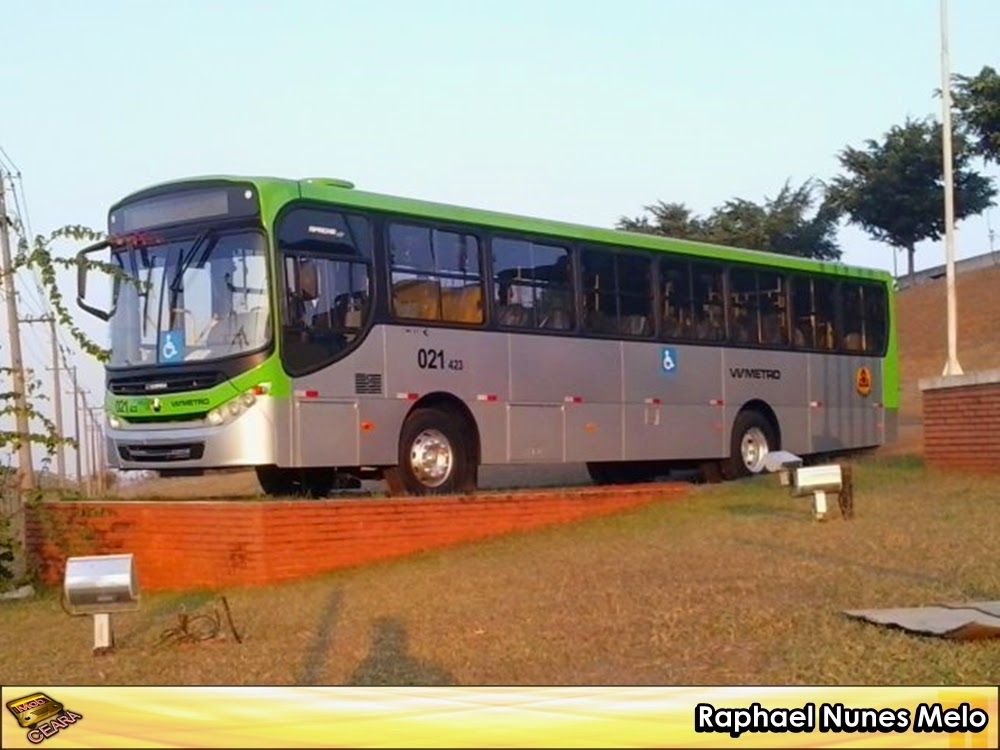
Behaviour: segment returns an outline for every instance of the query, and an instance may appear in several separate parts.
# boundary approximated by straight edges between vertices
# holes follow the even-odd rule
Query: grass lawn
[[[5,684],[374,684],[397,685],[997,684],[1000,674],[1000,639],[961,643],[911,635],[850,620],[843,609],[920,605],[944,601],[1000,599],[1000,537],[995,532],[1000,479],[939,474],[906,457],[855,463],[855,520],[812,521],[810,500],[789,498],[774,476],[738,483],[694,487],[691,496],[615,516],[505,537],[273,587],[200,593],[147,595],[139,612],[114,615],[118,651],[93,658],[91,618],[65,616],[54,591],[27,602],[0,602],[0,680]],[[219,593],[226,595],[243,638],[158,646],[159,634],[176,624],[178,612],[210,612]]]

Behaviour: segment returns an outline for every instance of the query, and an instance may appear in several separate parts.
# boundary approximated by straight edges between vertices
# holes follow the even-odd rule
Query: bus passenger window
[[[692,265],[692,292],[694,333],[697,340],[712,341],[719,341],[725,338],[725,328],[723,290],[723,275],[721,267],[701,263]]]
[[[885,290],[882,286],[870,283],[856,283],[844,282],[841,286],[841,292],[844,335],[840,345],[841,350],[852,353],[864,353],[881,354],[884,348],[886,323]]]
[[[345,348],[356,339],[367,318],[370,297],[368,263],[288,255],[284,257],[285,306],[283,313],[284,323],[282,330],[282,353],[286,368],[292,375],[307,372],[333,360]]]
[[[479,269],[479,255],[478,240],[474,236],[412,225],[392,224],[389,229],[389,251],[392,270],[392,306],[394,314],[405,319],[437,320],[455,323],[478,324],[484,322],[482,281]]]
[[[864,311],[866,328],[865,345],[865,351],[870,354],[882,355],[886,345],[886,333],[888,325],[888,311],[886,301],[886,291],[884,286],[872,284],[864,286]]]
[[[690,270],[688,263],[671,259],[661,261],[660,272],[661,293],[663,309],[662,314],[663,336],[669,339],[693,338],[692,307]]]
[[[653,333],[651,262],[649,258],[640,255],[622,254],[603,250],[585,249],[581,254],[584,313],[584,326],[591,332],[632,337],[647,337]]]
[[[844,282],[841,289],[842,297],[842,316],[844,328],[844,333],[840,345],[841,350],[853,353],[859,353],[865,351],[866,328],[865,323],[865,309],[864,299],[866,290],[864,285]]]
[[[756,273],[750,269],[732,268],[729,274],[729,288],[730,298],[728,307],[729,315],[729,333],[730,341],[740,344],[756,344],[760,342],[757,303],[757,290]]]
[[[761,343],[770,346],[786,346],[789,342],[787,293],[785,279],[782,275],[761,270],[758,274],[760,324],[761,330]]]
[[[504,327],[570,330],[574,327],[572,277],[568,251],[564,248],[540,244],[524,240],[497,237],[492,240],[491,251],[496,297],[494,304],[497,322]]]
[[[652,269],[651,260],[645,256],[621,254],[616,257],[617,273],[618,301],[620,317],[618,330],[622,335],[634,337],[646,337],[652,335],[654,331]]]
[[[834,351],[838,344],[836,328],[837,286],[835,282],[824,279],[796,276],[793,282],[793,312],[795,320],[795,345],[800,347],[828,351]]]
[[[823,350],[832,351],[836,349],[838,344],[836,325],[837,291],[837,283],[816,277],[813,281],[813,290],[814,308],[816,319],[816,347]]]
[[[617,306],[614,255],[608,252],[592,250],[585,250],[581,255],[583,298],[583,325],[589,332],[611,334],[617,331],[618,310]]]

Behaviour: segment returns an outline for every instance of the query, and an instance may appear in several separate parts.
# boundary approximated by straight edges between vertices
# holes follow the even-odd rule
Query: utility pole
[[[76,443],[75,458],[76,480],[79,489],[83,489],[83,481],[81,452],[83,447],[82,442],[79,419],[79,409],[80,391],[77,380],[77,366],[65,368],[71,372],[71,377],[73,385],[74,409],[74,436]]]
[[[14,406],[16,418],[16,430],[18,434],[18,462],[19,488],[22,495],[33,490],[35,483],[30,438],[29,415],[18,322],[17,302],[8,231],[9,219],[6,212],[4,174],[0,169],[0,255],[2,259],[0,273],[3,277],[3,288],[6,299],[6,307],[9,343],[11,354],[12,381],[14,394]]]
[[[35,484],[30,437],[30,429],[26,387],[20,341],[16,294],[8,231],[9,221],[6,210],[5,195],[5,172],[0,168],[0,262],[0,267],[6,304],[9,343],[11,354],[11,365],[18,454],[18,486],[13,498],[5,499],[0,496],[0,512],[9,522],[10,534],[15,547],[15,552],[9,571],[17,583],[27,572],[26,550],[27,546],[25,511],[26,498],[34,488]]]
[[[81,448],[84,449],[85,467],[85,491],[88,497],[94,496],[94,475],[93,466],[94,458],[90,424],[90,414],[87,402],[87,391],[81,389],[82,405],[83,425],[81,437]]]
[[[102,448],[104,442],[103,437],[103,431],[98,413],[102,409],[99,407],[90,407],[89,410],[91,418],[91,438],[92,461],[94,468],[95,484],[96,494],[100,495],[104,493],[105,489],[104,474],[104,460]]]
[[[64,443],[62,442],[65,436],[63,428],[62,407],[62,397],[56,324],[54,314],[35,318],[22,318],[21,323],[46,323],[50,324],[52,360],[52,366],[47,369],[53,372],[55,386],[53,404],[54,408],[56,429],[59,440],[56,445],[56,449],[58,480],[59,489],[64,489],[66,482],[66,473]]]

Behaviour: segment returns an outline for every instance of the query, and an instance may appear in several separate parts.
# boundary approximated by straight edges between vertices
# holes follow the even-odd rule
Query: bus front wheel
[[[770,451],[777,449],[774,429],[769,420],[757,411],[747,410],[738,414],[732,428],[730,458],[723,464],[723,472],[726,478],[733,479],[760,474],[765,471],[765,458]]]
[[[384,475],[391,494],[411,494],[416,495],[445,494],[474,488],[476,474],[469,451],[470,444],[463,421],[451,412],[435,408],[418,408],[408,416],[402,427],[399,445],[398,465],[385,469]]]
[[[257,480],[266,495],[278,497],[297,497],[320,498],[326,497],[335,489],[351,489],[360,487],[360,483],[352,477],[339,473],[334,469],[316,467],[300,468],[284,468],[270,465],[256,467]]]

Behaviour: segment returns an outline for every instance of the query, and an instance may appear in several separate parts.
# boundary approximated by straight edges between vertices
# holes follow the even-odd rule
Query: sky
[[[734,196],[760,201],[777,193],[785,181],[828,180],[839,173],[838,151],[880,136],[909,117],[941,116],[940,0],[621,0],[615,3],[503,0],[454,2],[313,0],[107,1],[0,0],[1,147],[19,171],[31,229],[41,235],[68,223],[104,228],[109,205],[130,192],[161,181],[207,173],[348,178],[361,189],[606,227],[658,200],[683,202],[702,215]],[[949,0],[951,71],[974,75],[985,65],[1000,67],[1000,1]],[[893,250],[846,226],[839,233],[844,262],[893,270]],[[1000,208],[957,225],[956,252],[960,259],[990,251],[989,226],[1000,228]],[[48,364],[45,332],[35,325],[24,343],[27,364],[40,369]],[[79,355],[84,383],[97,398],[103,389],[101,368]],[[943,241],[918,245],[918,269],[944,261]],[[30,279],[21,279],[23,315],[42,312]],[[86,329],[105,344],[102,326],[74,308]]]

